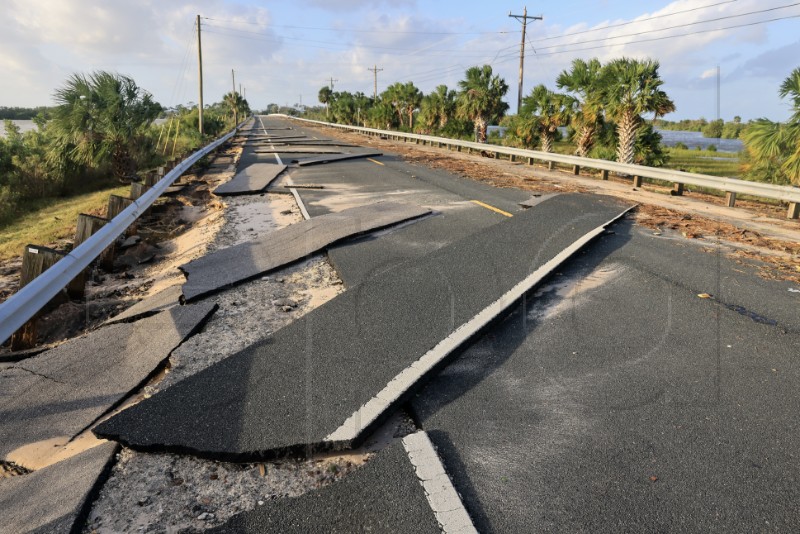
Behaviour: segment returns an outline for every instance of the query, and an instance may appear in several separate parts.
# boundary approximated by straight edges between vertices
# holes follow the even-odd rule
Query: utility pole
[[[525,50],[525,44],[527,21],[530,20],[543,20],[543,16],[527,16],[527,7],[525,7],[522,15],[514,15],[509,12],[508,16],[522,22],[522,32],[520,52],[519,78],[518,95],[518,104],[517,113],[519,114],[521,107],[523,91],[524,56]]]
[[[718,121],[721,117],[720,102],[720,82],[721,72],[720,67],[721,66],[717,65],[717,103],[716,118]]]
[[[198,14],[196,18],[197,31],[198,61],[199,87],[199,102],[198,107],[199,127],[199,132],[202,136],[204,132],[203,129],[203,78],[202,59],[201,36],[201,28],[200,15]]]
[[[233,97],[232,101],[233,105],[234,124],[238,124],[238,116],[236,106],[236,89],[234,69],[231,69],[232,79],[232,93]]]
[[[377,101],[377,73],[384,70],[385,69],[378,69],[376,64],[373,68],[368,68],[368,70],[372,71],[374,75],[374,100]]]
[[[331,76],[330,81],[330,85],[329,85],[331,92],[333,92],[334,86],[334,82],[338,82],[338,79],[333,79]]]

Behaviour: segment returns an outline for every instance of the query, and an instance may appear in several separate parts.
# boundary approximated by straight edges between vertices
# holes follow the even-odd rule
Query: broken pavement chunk
[[[274,269],[301,259],[345,238],[382,228],[431,213],[429,209],[395,202],[380,202],[313,218],[309,220],[296,223],[268,234],[257,240],[222,249],[190,262],[179,268],[189,277],[183,288],[183,294],[187,301],[221,290],[226,287],[255,278]]]
[[[88,515],[91,498],[112,462],[118,445],[114,443],[104,443],[73,457],[31,473],[0,480],[0,508],[3,512],[2,521],[2,531],[7,532],[65,533],[82,531],[83,523]]]
[[[190,306],[180,306],[134,323],[105,326],[84,336],[70,340],[57,347],[0,371],[0,458],[5,458],[9,453],[22,446],[61,436],[73,437],[101,417],[147,380],[181,342],[200,328],[217,307],[209,303]]]
[[[259,193],[265,190],[270,183],[281,173],[287,168],[287,166],[273,163],[251,163],[237,173],[232,179],[216,188],[213,192],[217,195],[235,195]]]

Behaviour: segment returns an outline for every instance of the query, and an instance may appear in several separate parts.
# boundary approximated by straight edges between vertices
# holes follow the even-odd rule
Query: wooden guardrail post
[[[573,168],[573,174],[577,176],[578,175],[580,175],[580,166],[578,165],[574,165]]]
[[[53,265],[63,257],[62,253],[46,247],[28,244],[23,250],[19,288],[21,289]],[[35,315],[11,336],[11,350],[15,351],[28,349],[35,346],[37,338],[37,323],[40,312]]]
[[[73,249],[79,246],[108,223],[108,219],[102,218],[87,214],[79,214],[77,220],[76,229],[76,233],[73,245]],[[83,298],[85,293],[86,271],[84,270],[67,286],[67,291],[70,297],[78,299]],[[98,263],[108,271],[113,263],[113,256],[114,248],[113,245],[100,254],[97,259]]]
[[[736,193],[734,192],[726,192],[725,202],[727,207],[734,207],[736,202]]]
[[[637,188],[642,187],[643,180],[641,176],[636,175],[634,176],[633,177],[633,187]]]
[[[673,196],[682,196],[684,192],[684,184],[682,183],[674,183],[672,189],[669,193]]]
[[[795,219],[800,218],[800,203],[796,202],[790,202],[788,209],[787,218],[791,219]]]
[[[116,195],[110,195],[109,197],[106,216],[109,220],[113,219],[134,202],[134,199],[123,197]],[[136,224],[135,222],[128,228],[127,233],[130,234],[134,233],[136,229]]]
[[[141,196],[151,187],[143,183],[137,182],[131,182],[131,189],[130,198],[135,200],[141,197]]]
[[[609,178],[609,171],[603,168],[601,176],[602,180],[606,180],[606,182]]]
[[[160,176],[158,175],[157,171],[150,171],[145,174],[145,176],[142,181],[143,184],[149,187],[153,186],[160,180]]]
[[[548,170],[553,170],[554,168],[554,162],[552,161],[548,161]]]

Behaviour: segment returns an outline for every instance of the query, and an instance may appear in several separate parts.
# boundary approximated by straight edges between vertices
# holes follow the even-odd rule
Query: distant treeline
[[[49,118],[54,107],[40,106],[32,108],[0,106],[0,120],[8,119],[13,120],[31,120],[41,113],[45,118]]]
[[[735,139],[739,138],[746,125],[741,122],[741,117],[737,116],[730,122],[726,122],[722,119],[718,119],[713,121],[708,121],[704,118],[696,119],[686,119],[678,121],[671,121],[660,119],[653,121],[653,126],[658,129],[666,130],[702,132],[704,137],[709,138]]]

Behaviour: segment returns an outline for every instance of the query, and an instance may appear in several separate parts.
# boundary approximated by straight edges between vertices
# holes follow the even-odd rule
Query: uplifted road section
[[[215,194],[224,196],[227,195],[233,195],[252,194],[261,192],[281,173],[287,168],[287,166],[273,163],[252,163],[240,171],[229,181],[221,185],[214,190]]]
[[[369,278],[258,343],[124,411],[95,428],[96,433],[139,449],[182,451],[213,458],[239,460],[305,453],[316,448],[343,448],[355,446],[429,375],[445,364],[451,356],[546,275],[631,207],[610,199],[578,195],[561,195],[417,260],[413,260]]]
[[[261,275],[274,269],[301,259],[345,238],[379,229],[411,219],[417,218],[430,213],[430,209],[394,202],[380,202],[317,217],[291,225],[273,232],[260,239],[232,246],[207,255],[179,267],[189,277],[183,288],[183,294],[186,300],[192,300]]]
[[[105,326],[85,336],[68,341],[57,347],[0,372],[0,459],[7,458],[10,453],[23,446],[58,437],[72,438],[105,414],[148,378],[180,343],[195,332],[216,309],[216,305],[204,304],[189,306],[180,306],[134,323]]]

